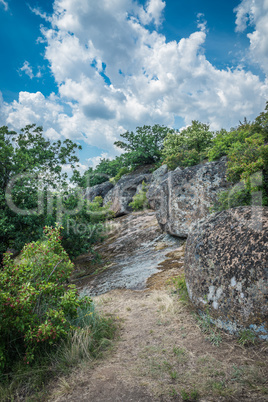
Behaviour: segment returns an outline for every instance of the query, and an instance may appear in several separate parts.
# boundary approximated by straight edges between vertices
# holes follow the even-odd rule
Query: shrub
[[[148,202],[146,194],[147,194],[147,186],[145,182],[143,180],[142,185],[142,187],[138,193],[134,195],[133,200],[129,205],[130,206],[131,206],[134,211],[142,210],[143,209],[148,207]]]
[[[179,133],[175,132],[168,133],[164,141],[163,153],[164,161],[168,166],[172,170],[179,166],[186,167],[196,165],[206,158],[208,149],[211,145],[213,134],[209,129],[209,126],[198,121],[192,121],[192,125],[183,130]]]
[[[10,368],[13,362],[23,359],[28,364],[34,361],[36,354],[41,351],[53,348],[63,339],[67,337],[69,331],[75,327],[70,323],[77,315],[77,310],[87,308],[91,304],[91,299],[87,297],[79,299],[77,290],[74,285],[67,285],[66,283],[73,269],[73,265],[61,244],[60,228],[58,224],[54,229],[50,227],[44,227],[44,233],[45,237],[44,241],[39,241],[25,245],[17,263],[12,259],[9,253],[4,254],[3,268],[0,272],[0,340],[0,372]]]
[[[116,183],[119,181],[122,176],[130,172],[130,170],[126,167],[122,167],[118,172],[114,178],[113,182]]]
[[[196,165],[202,161],[205,157],[204,153],[198,153],[198,151],[194,149],[189,150],[185,149],[184,151],[182,148],[182,151],[172,155],[168,156],[163,162],[167,165],[170,170],[174,170],[178,167],[188,167]]]

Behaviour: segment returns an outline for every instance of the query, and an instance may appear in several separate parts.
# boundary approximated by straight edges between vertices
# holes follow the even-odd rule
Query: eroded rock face
[[[240,207],[214,214],[200,223],[195,225],[188,237],[186,245],[185,264],[185,272],[187,287],[191,300],[199,309],[204,310],[209,306],[211,314],[216,324],[232,333],[236,333],[245,328],[250,328],[263,338],[268,340],[268,211],[267,207]]]
[[[209,214],[209,209],[213,204],[217,197],[218,192],[225,190],[230,185],[226,180],[226,161],[223,157],[221,160],[191,167],[183,169],[177,169],[164,175],[161,181],[151,187],[147,195],[150,207],[157,211],[156,215],[159,224],[163,231],[176,236],[183,237],[187,236],[195,222],[205,217]]]
[[[103,198],[105,197],[105,196],[114,186],[111,182],[107,181],[106,182],[90,187],[86,188],[84,193],[84,197],[91,202],[93,201],[95,197],[100,196]]]
[[[109,201],[111,204],[111,208],[114,212],[117,217],[127,214],[132,211],[131,206],[130,208],[129,203],[133,200],[133,196],[140,190],[142,186],[142,182],[149,183],[151,179],[152,175],[150,174],[128,174],[123,176],[116,184],[113,189],[112,189],[105,195],[104,202],[105,206]]]

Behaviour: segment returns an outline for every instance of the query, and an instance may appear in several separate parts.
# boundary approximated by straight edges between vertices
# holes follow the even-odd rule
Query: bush
[[[11,259],[9,252],[4,255],[3,268],[0,272],[0,340],[0,372],[6,371],[15,362],[22,359],[28,364],[34,361],[35,357],[38,352],[55,348],[60,341],[66,338],[70,330],[75,328],[70,322],[77,317],[78,308],[85,309],[91,304],[91,299],[87,297],[80,299],[74,285],[65,285],[73,269],[73,265],[61,244],[60,227],[44,227],[45,240],[25,245],[17,263]]]
[[[129,205],[130,206],[131,206],[134,211],[142,210],[143,209],[148,207],[148,202],[146,194],[147,194],[147,186],[145,182],[143,180],[142,185],[142,187],[138,193],[134,195],[133,200]]]
[[[196,165],[201,162],[204,158],[205,156],[203,153],[199,154],[197,150],[193,149],[191,150],[183,150],[180,152],[176,154],[171,155],[166,158],[164,162],[168,167],[170,170],[174,170],[178,167],[188,167]]]
[[[113,182],[116,183],[120,180],[122,176],[130,172],[130,171],[131,170],[126,167],[122,167],[118,172],[114,178],[113,177]]]
[[[209,129],[209,126],[198,121],[192,121],[192,125],[183,130],[179,133],[175,132],[168,133],[164,141],[163,153],[164,161],[168,166],[172,170],[179,166],[186,167],[196,165],[206,158],[208,149],[211,145],[213,134]]]

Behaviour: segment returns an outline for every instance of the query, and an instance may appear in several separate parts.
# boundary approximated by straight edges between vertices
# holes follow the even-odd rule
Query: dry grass
[[[222,341],[219,347],[212,344],[201,330],[194,317],[186,305],[180,301],[178,294],[173,293],[170,286],[157,290],[137,292],[126,290],[115,290],[104,296],[97,298],[98,304],[103,313],[109,313],[119,318],[122,324],[121,336],[112,354],[92,369],[84,368],[67,381],[69,385],[75,383],[75,387],[70,394],[68,386],[62,386],[65,393],[58,401],[80,401],[83,392],[87,392],[88,400],[96,401],[104,401],[110,397],[119,400],[136,400],[131,390],[135,390],[135,395],[147,395],[140,401],[163,401],[186,400],[187,395],[205,401],[268,401],[267,372],[267,344],[255,345],[247,348],[238,344],[232,337],[222,333]],[[104,399],[99,398],[100,388]]]

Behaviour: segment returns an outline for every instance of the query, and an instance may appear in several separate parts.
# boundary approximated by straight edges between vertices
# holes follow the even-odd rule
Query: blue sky
[[[234,126],[245,117],[252,119],[263,110],[268,96],[268,0],[251,0],[216,2],[205,0],[150,0],[146,1],[122,0],[64,0],[46,1],[0,0],[1,69],[0,80],[0,124],[17,130],[30,122],[43,125],[45,135],[52,140],[69,138],[83,145],[83,150],[80,155],[82,171],[88,165],[95,165],[101,156],[112,157],[119,153],[113,144],[123,132],[141,125],[158,123],[177,128],[189,125],[194,118],[209,124],[213,130]]]

